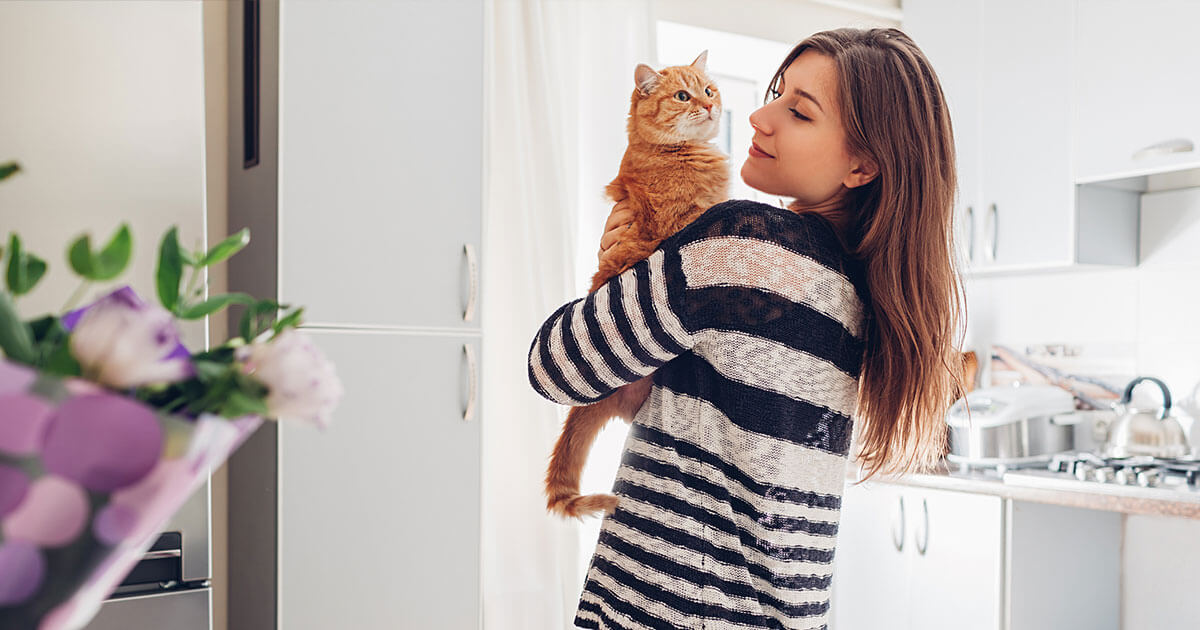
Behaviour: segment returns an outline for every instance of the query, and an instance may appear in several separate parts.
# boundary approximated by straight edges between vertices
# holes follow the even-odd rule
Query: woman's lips
[[[752,143],[749,149],[749,154],[751,157],[768,158],[772,158],[775,157],[767,153],[757,146],[756,144]]]

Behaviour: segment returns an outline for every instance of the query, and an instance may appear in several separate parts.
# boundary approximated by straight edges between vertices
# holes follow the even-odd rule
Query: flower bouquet
[[[13,301],[33,289],[48,267],[43,260],[23,249],[20,237],[12,233],[0,257],[6,277],[0,295],[0,526],[0,629],[60,630],[83,628],[153,543],[164,525],[191,495],[266,418],[292,417],[325,426],[342,390],[330,364],[297,329],[303,310],[237,293],[204,298],[203,268],[222,262],[250,241],[245,229],[206,251],[189,252],[180,247],[174,227],[162,238],[155,278],[160,306],[148,304],[126,286],[80,308],[70,308],[92,283],[113,280],[130,260],[132,236],[123,225],[104,247],[95,252],[87,235],[72,242],[66,255],[71,269],[84,280],[61,314],[22,321]],[[181,343],[175,320],[201,319],[235,303],[244,307],[237,336],[214,348],[193,354]],[[15,164],[0,165],[0,180],[19,170]]]

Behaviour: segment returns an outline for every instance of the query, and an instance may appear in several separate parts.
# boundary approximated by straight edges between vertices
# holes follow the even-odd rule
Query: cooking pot
[[[1166,458],[1189,457],[1192,450],[1187,437],[1180,424],[1170,413],[1172,402],[1169,390],[1161,380],[1151,377],[1139,377],[1130,382],[1125,388],[1122,398],[1112,406],[1117,415],[1110,428],[1109,437],[1104,449],[1104,455],[1110,457],[1152,456]],[[1163,395],[1162,408],[1138,409],[1132,406],[1132,393],[1135,387],[1145,381],[1153,383],[1159,387]]]
[[[1008,465],[1049,460],[1052,454],[1075,449],[1075,422],[1068,419],[1075,407],[1073,395],[1058,387],[1047,385],[1021,385],[1014,387],[997,387],[978,389],[969,393],[950,407],[945,420],[949,428],[950,450],[946,458],[952,462],[977,466]]]

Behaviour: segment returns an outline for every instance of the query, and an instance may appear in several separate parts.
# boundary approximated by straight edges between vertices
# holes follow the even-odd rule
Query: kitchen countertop
[[[1163,488],[1147,488],[1095,482],[1084,482],[1066,479],[1042,469],[1009,470],[1001,477],[994,471],[959,472],[955,467],[938,473],[905,475],[901,477],[885,478],[878,476],[867,483],[886,483],[906,486],[992,495],[1010,499],[1132,514],[1167,516],[1200,519],[1200,490]],[[850,464],[847,469],[847,481],[851,483],[857,480],[855,466]]]

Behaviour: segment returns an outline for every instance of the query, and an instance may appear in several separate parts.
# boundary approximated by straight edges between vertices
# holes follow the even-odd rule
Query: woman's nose
[[[752,113],[749,117],[749,121],[752,128],[756,131],[764,135],[771,135],[770,129],[765,120],[765,116],[763,112],[764,108],[760,108]]]

